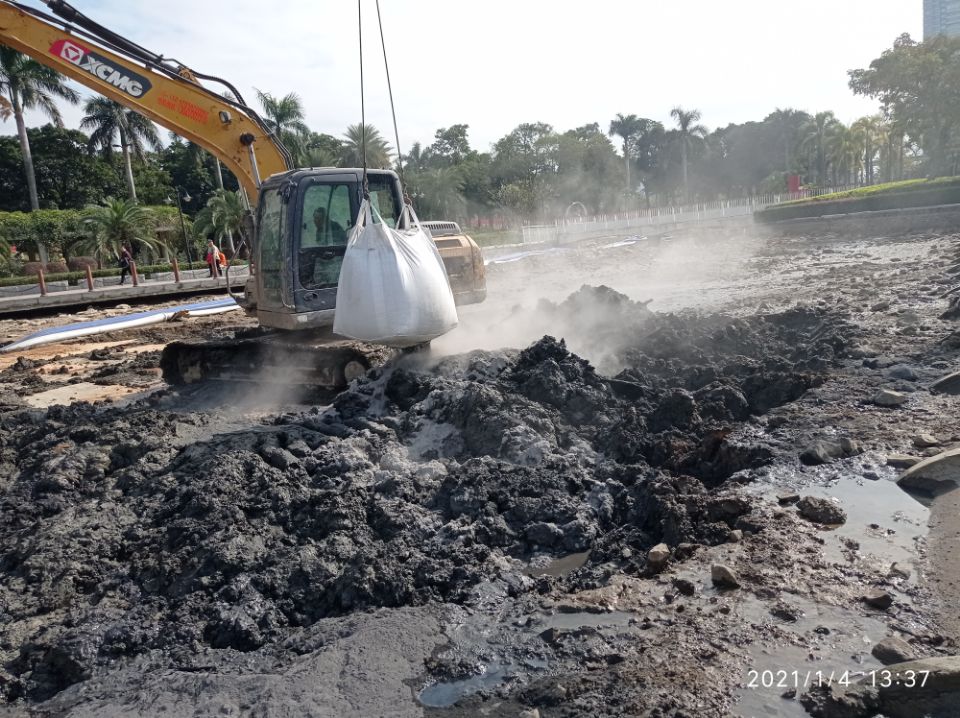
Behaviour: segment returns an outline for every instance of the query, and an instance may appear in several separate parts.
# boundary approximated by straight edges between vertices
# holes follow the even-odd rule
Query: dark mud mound
[[[612,381],[549,336],[520,352],[479,353],[445,359],[433,367],[416,357],[356,384],[329,410],[283,415],[260,427],[205,437],[206,415],[168,413],[144,405],[103,411],[84,405],[0,417],[0,689],[6,699],[43,700],[74,684],[137,657],[144,666],[190,667],[203,648],[250,652],[272,645],[280,653],[290,629],[364,609],[466,601],[476,584],[499,576],[518,594],[538,587],[520,568],[533,552],[592,552],[582,580],[601,581],[598,564],[617,560],[626,571],[646,571],[643,550],[662,540],[674,545],[722,542],[734,526],[750,526],[751,504],[718,487],[730,473],[768,461],[772,448],[731,443],[728,432],[741,420],[816,383],[818,367],[843,354],[843,326],[828,315],[812,312],[748,318],[658,316],[605,291],[602,296],[633,317],[629,354],[632,367]]]

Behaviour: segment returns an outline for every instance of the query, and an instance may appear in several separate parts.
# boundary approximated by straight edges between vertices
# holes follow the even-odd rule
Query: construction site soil
[[[902,462],[943,451],[960,441],[955,396],[928,391],[931,383],[959,367],[960,334],[948,311],[960,274],[955,236],[761,238],[739,232],[582,247],[490,266],[488,303],[461,309],[461,326],[431,348],[378,368],[323,405],[274,396],[259,388],[209,385],[164,387],[156,367],[160,348],[173,338],[226,336],[253,321],[236,315],[181,322],[0,356],[0,716],[647,716],[905,716],[921,704],[930,716],[960,716],[960,696],[852,694],[848,685],[883,667],[894,644],[901,660],[958,655],[960,519],[953,496],[913,498],[895,484]],[[58,322],[63,317],[0,322],[5,339]]]

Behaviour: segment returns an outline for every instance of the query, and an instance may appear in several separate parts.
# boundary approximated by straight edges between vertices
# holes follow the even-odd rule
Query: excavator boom
[[[9,0],[0,0],[0,43],[18,50],[89,88],[141,113],[160,125],[201,146],[215,156],[235,175],[250,199],[255,203],[261,179],[293,168],[289,154],[254,111],[244,105],[234,89],[235,102],[200,84],[195,73],[186,68],[147,51],[97,25],[66,3],[58,0],[47,0],[47,4],[64,19],[60,19]]]

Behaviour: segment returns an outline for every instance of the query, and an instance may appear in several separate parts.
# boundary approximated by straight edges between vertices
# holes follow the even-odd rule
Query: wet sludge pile
[[[841,358],[855,331],[835,315],[808,309],[747,317],[659,315],[605,288],[584,288],[565,303],[541,309],[568,317],[593,316],[572,334],[594,332],[610,361],[625,367],[614,377],[603,376],[559,340],[547,336],[522,351],[478,352],[434,361],[413,356],[350,387],[330,409],[280,415],[262,426],[205,438],[206,414],[172,413],[144,403],[116,410],[86,406],[5,414],[0,422],[0,694],[6,700],[43,701],[69,686],[136,658],[152,666],[188,667],[197,651],[211,649],[281,652],[290,629],[370,608],[466,602],[476,585],[496,575],[518,592],[544,589],[512,567],[533,553],[592,552],[581,581],[602,581],[590,567],[616,560],[624,572],[645,572],[645,551],[657,543],[720,543],[734,527],[750,526],[751,504],[723,482],[734,473],[770,462],[775,447],[738,441],[729,433],[741,422],[791,400],[819,382],[821,371]]]

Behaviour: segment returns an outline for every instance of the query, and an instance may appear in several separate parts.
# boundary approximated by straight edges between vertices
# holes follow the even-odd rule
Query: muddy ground
[[[739,230],[624,243],[610,241],[489,266],[489,302],[461,310],[461,326],[431,349],[375,371],[325,406],[282,401],[258,391],[209,385],[177,390],[163,386],[156,368],[159,349],[172,338],[220,336],[250,322],[232,314],[0,356],[0,715],[710,716],[915,715],[912,702],[837,705],[816,683],[853,681],[892,659],[960,654],[956,495],[913,498],[894,483],[905,461],[960,444],[955,397],[930,393],[929,384],[958,367],[956,320],[941,319],[957,281],[958,239],[949,234],[853,239],[839,237],[769,238]],[[55,321],[0,322],[0,334],[9,339]],[[905,395],[897,408],[872,401],[883,388]]]

